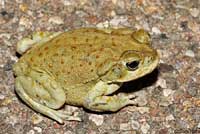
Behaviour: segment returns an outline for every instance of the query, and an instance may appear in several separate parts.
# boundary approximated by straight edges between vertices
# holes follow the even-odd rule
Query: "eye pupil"
[[[132,61],[134,62],[130,62],[126,63],[126,67],[127,66],[129,70],[133,71],[137,69],[139,64],[139,61]]]

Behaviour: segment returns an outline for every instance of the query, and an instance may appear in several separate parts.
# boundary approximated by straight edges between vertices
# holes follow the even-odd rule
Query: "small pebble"
[[[115,4],[116,4],[118,0],[112,0],[112,3]]]
[[[127,19],[129,18],[121,16],[119,16],[121,17],[117,16],[115,17],[111,20],[110,21],[110,25],[115,26],[119,26],[120,24],[127,25],[124,23],[127,23]]]
[[[118,15],[122,15],[126,14],[126,8],[117,7],[115,10],[116,14]]]
[[[130,124],[126,123],[121,123],[120,126],[120,130],[131,130],[131,128]]]
[[[0,100],[2,100],[6,97],[4,95],[0,94]]]
[[[181,128],[188,129],[189,127],[189,125],[187,121],[179,119],[178,121],[177,119],[177,123]]]
[[[64,5],[65,6],[72,6],[73,2],[69,0],[64,0],[62,1]]]
[[[62,18],[58,16],[52,16],[54,17],[50,17],[48,21],[50,22],[48,23],[51,23],[59,25],[64,24],[64,22]]]
[[[171,114],[166,117],[166,121],[168,121],[175,120],[174,116]]]
[[[199,86],[194,84],[195,85],[193,85],[190,87],[189,88],[187,91],[188,91],[189,95],[193,96],[193,97],[198,95]]]
[[[140,125],[138,121],[132,120],[131,121],[131,125],[132,129],[137,130],[140,128]]]
[[[61,125],[56,122],[54,123],[53,124],[53,128],[56,129],[60,129],[61,127]]]
[[[156,6],[152,6],[154,5],[150,6],[146,6],[145,10],[146,14],[152,14],[158,11],[160,9]]]
[[[3,105],[7,105],[11,103],[12,103],[12,99],[11,98],[7,98],[5,99],[0,103]]]
[[[139,97],[135,98],[135,102],[136,100],[138,102],[138,106],[144,106],[148,103],[147,98],[147,92],[145,90],[141,90],[135,93],[135,95]]]
[[[108,28],[109,26],[109,22],[107,21],[99,23],[95,26],[97,26],[97,28]]]
[[[197,128],[199,128],[200,130],[200,121],[197,126]]]
[[[167,99],[169,98],[162,98],[159,103],[160,106],[164,106],[165,107],[169,106],[172,102],[169,100]]]
[[[97,126],[98,126],[102,125],[104,121],[104,117],[101,115],[92,114],[89,116],[89,120],[93,121]]]
[[[31,118],[33,124],[38,124],[43,121],[43,117],[37,114],[33,114],[33,116]]]
[[[64,134],[74,134],[72,132],[68,130],[69,131],[64,132]]]
[[[11,34],[7,33],[2,33],[1,35],[0,33],[0,38],[5,38],[10,39],[11,38]]]
[[[8,117],[7,120],[12,126],[16,126],[14,125],[18,123],[20,118],[17,116],[12,115]]]
[[[41,131],[43,130],[39,127],[34,127],[34,131],[35,130],[39,133],[43,132]]]
[[[32,23],[30,19],[25,17],[21,17],[19,21],[19,25],[25,26],[26,28],[30,28],[31,25],[32,27]]]
[[[35,131],[33,130],[31,130],[26,133],[27,134],[35,134]]]
[[[161,34],[161,33],[160,29],[156,27],[152,27],[152,32],[155,34]]]
[[[192,8],[189,10],[191,15],[194,17],[198,17],[200,12],[200,10],[196,8]]]
[[[200,69],[200,63],[197,63],[196,66],[197,67]]]
[[[149,107],[138,107],[137,109],[141,114],[148,113],[149,113]]]
[[[168,64],[162,63],[160,63],[159,66],[159,72],[163,73],[172,72],[175,70],[173,66]]]
[[[4,71],[8,71],[12,70],[12,67],[15,62],[15,61],[8,60],[6,64],[4,66],[4,68],[3,66]]]
[[[110,14],[112,16],[116,16],[116,13],[113,9]]]
[[[3,114],[9,113],[10,111],[8,108],[8,107],[1,106],[0,109],[0,113]]]
[[[198,33],[199,33],[199,24],[195,21],[189,21],[188,24],[188,28],[192,30],[193,32]]]
[[[193,51],[191,50],[187,50],[185,53],[185,55],[193,58],[195,55]]]
[[[4,44],[10,47],[10,46],[14,45],[9,41],[11,40],[4,40]]]
[[[148,123],[144,123],[143,125],[142,123],[141,130],[144,134],[148,133],[148,132],[150,128],[149,124]]]
[[[22,12],[26,12],[28,10],[28,6],[25,4],[21,4],[20,3],[19,8]]]
[[[164,89],[165,88],[167,88],[167,84],[165,79],[161,78],[159,78],[156,83],[156,86],[159,87],[159,86]]]
[[[174,91],[171,89],[164,89],[163,91],[163,95],[166,97],[170,96]]]

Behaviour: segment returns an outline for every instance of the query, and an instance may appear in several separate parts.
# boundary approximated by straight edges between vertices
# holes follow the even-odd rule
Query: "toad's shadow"
[[[120,89],[115,92],[114,94],[123,93],[131,93],[136,92],[143,89],[143,88],[153,85],[157,80],[159,73],[158,69],[155,69],[153,72],[143,77],[139,78],[139,79],[124,83],[123,84],[120,88]],[[86,111],[90,113],[101,114],[109,114],[114,112],[101,112],[101,113],[88,110],[89,109],[83,109]]]
[[[129,82],[123,83],[122,87],[119,87],[121,88],[114,93],[117,93],[121,92],[125,93],[129,93],[138,91],[146,87],[153,85],[156,81],[158,77],[158,69],[155,69],[153,72],[147,75],[136,80],[135,80]]]

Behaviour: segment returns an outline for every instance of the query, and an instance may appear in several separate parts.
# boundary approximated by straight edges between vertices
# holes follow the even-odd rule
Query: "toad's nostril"
[[[148,65],[151,64],[152,60],[153,62],[153,57],[146,57],[144,60],[144,65]]]

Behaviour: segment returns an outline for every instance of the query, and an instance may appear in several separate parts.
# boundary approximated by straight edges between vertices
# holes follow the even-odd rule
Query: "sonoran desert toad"
[[[159,57],[156,50],[152,49],[149,34],[142,29],[135,31],[127,28],[111,29],[82,28],[65,32],[36,32],[32,35],[20,40],[17,46],[17,52],[23,54],[17,63],[13,67],[16,77],[15,85],[16,87],[16,92],[23,101],[36,111],[45,115],[61,123],[65,120],[80,120],[79,118],[57,110],[65,104],[78,106],[82,106],[89,110],[101,112],[106,111],[116,111],[127,105],[137,105],[134,95],[129,95],[121,93],[116,95],[110,95],[120,88],[123,82],[131,81],[139,78],[153,71],[159,63]]]

